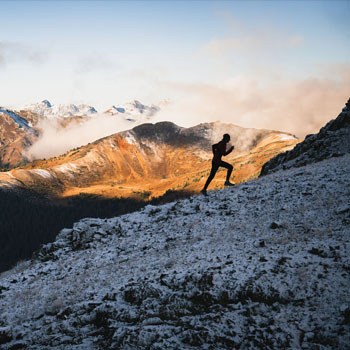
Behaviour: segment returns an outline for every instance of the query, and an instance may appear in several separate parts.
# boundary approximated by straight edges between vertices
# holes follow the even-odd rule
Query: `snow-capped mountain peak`
[[[161,108],[158,106],[153,104],[151,105],[143,105],[139,100],[134,100],[134,101],[126,103],[122,105],[114,105],[103,113],[114,116],[120,116],[124,119],[131,122],[149,122],[153,116],[159,112]]]
[[[85,104],[81,104],[77,105],[73,104],[63,104],[53,105],[46,99],[41,102],[27,105],[22,110],[28,110],[46,118],[63,118],[79,116],[91,117],[99,112],[92,106]],[[132,122],[148,122],[154,115],[160,111],[161,107],[164,103],[160,102],[159,105],[152,104],[150,105],[146,105],[137,100],[134,100],[123,105],[114,105],[103,113],[105,114],[115,116],[122,115],[125,120]]]
[[[114,105],[112,107],[108,109],[105,113],[108,113],[114,115],[112,114],[124,113],[126,112],[124,107],[118,107]]]
[[[44,100],[40,103],[47,106],[45,107],[51,108],[52,106],[52,105],[48,100]]]
[[[76,104],[65,104],[53,105],[47,100],[43,100],[42,102],[28,105],[23,108],[24,110],[28,110],[33,112],[43,117],[52,118],[65,118],[75,116],[85,116],[87,117],[97,113],[96,109],[94,107],[84,104],[74,105]]]

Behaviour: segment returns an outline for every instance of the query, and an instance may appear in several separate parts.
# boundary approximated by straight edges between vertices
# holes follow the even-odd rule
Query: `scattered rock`
[[[11,341],[12,339],[12,332],[10,327],[0,327],[0,344],[5,344]]]
[[[276,229],[281,227],[281,225],[277,224],[279,223],[273,222],[270,224],[270,228],[272,229]]]
[[[278,265],[284,265],[286,262],[288,258],[284,257],[281,257],[278,261],[278,263],[277,261]]]
[[[308,250],[309,253],[315,255],[319,256],[323,258],[328,258],[328,257],[327,253],[322,250],[318,249],[314,247],[312,249]]]
[[[9,350],[13,350],[28,349],[28,344],[22,341],[17,341],[13,343],[8,347],[6,348]]]
[[[344,319],[343,323],[349,325],[350,325],[350,307],[346,305],[342,305],[340,310],[344,318]]]
[[[348,205],[344,205],[339,207],[338,207],[336,211],[337,214],[342,214],[349,213],[350,211],[350,206]]]

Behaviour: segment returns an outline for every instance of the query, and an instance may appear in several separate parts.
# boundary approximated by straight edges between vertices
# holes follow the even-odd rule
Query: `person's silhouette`
[[[207,195],[207,189],[210,183],[214,177],[219,167],[227,168],[227,173],[226,180],[224,184],[226,186],[235,186],[229,181],[233,168],[234,167],[230,164],[221,160],[222,156],[226,156],[233,151],[234,147],[233,145],[227,152],[226,149],[227,144],[230,140],[230,134],[224,134],[222,139],[219,143],[212,145],[213,156],[211,172],[201,192],[202,194]]]

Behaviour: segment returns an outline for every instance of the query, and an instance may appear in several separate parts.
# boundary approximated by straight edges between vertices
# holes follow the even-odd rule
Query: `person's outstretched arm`
[[[212,144],[212,150],[214,156],[217,150],[218,144],[214,144],[213,146]]]

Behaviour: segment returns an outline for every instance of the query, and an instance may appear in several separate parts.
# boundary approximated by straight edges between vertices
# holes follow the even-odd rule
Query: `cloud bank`
[[[181,126],[190,127],[201,123],[219,121],[249,128],[260,128],[269,129],[292,133],[302,139],[308,134],[315,133],[330,120],[335,118],[340,112],[350,95],[350,70],[347,64],[333,67],[335,79],[331,80],[327,77],[288,81],[277,81],[267,86],[262,84],[256,79],[238,79],[229,81],[220,85],[206,84],[193,84],[167,83],[167,88],[177,92],[177,99],[162,106],[161,111],[151,118],[150,122],[171,121]],[[28,150],[27,155],[32,159],[53,157],[64,153],[69,150],[121,131],[130,129],[138,124],[125,121],[122,117],[99,114],[78,125],[70,126],[64,129],[52,120],[44,120],[38,126],[44,131],[39,140]]]
[[[35,143],[27,150],[26,155],[31,160],[43,158],[48,158],[60,155],[71,149],[82,146],[101,138],[130,128],[130,122],[124,120],[117,116],[112,116],[100,114],[96,115],[79,125],[70,125],[64,129],[59,124],[58,120],[50,119],[43,120],[36,126],[43,131],[39,139],[36,143]]]
[[[191,126],[203,122],[221,121],[251,128],[264,128],[289,132],[301,138],[310,133],[316,133],[324,124],[338,115],[350,95],[350,77],[345,75],[339,81],[313,78],[296,81],[277,82],[268,86],[262,86],[258,80],[237,80],[221,86],[201,84],[173,84],[174,88],[182,91],[184,95],[182,99],[172,105],[168,111],[157,116],[158,120],[162,118],[174,121],[184,126]]]

